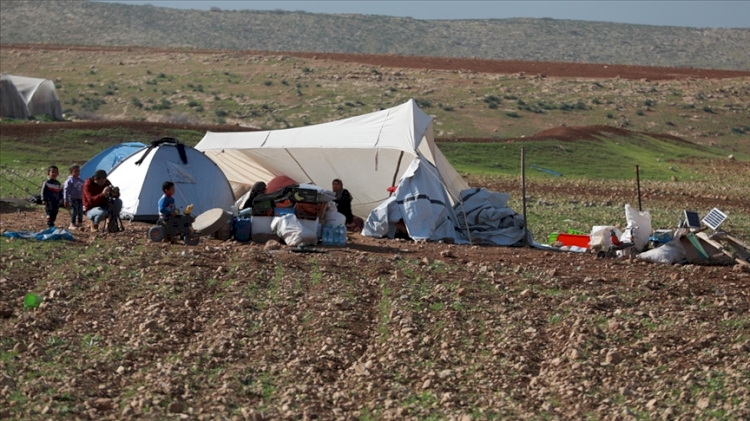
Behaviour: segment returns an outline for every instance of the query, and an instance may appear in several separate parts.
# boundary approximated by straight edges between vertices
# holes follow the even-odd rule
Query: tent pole
[[[523,213],[525,229],[526,234],[526,238],[528,238],[528,229],[527,208],[526,195],[525,172],[525,151],[523,147],[521,147],[521,173],[522,193]]]
[[[638,202],[639,207],[638,205],[639,212],[642,211],[641,200],[640,180],[639,179],[639,165],[636,165],[635,168],[637,184]]]
[[[400,169],[400,167],[404,153],[405,152],[401,151],[398,161],[395,173],[394,172],[393,180],[391,184],[391,186],[395,186],[397,176]],[[392,196],[394,192],[389,192],[389,197],[391,197]]]
[[[460,193],[459,196],[459,202],[460,202],[464,217],[464,223],[466,230],[468,240],[469,238],[469,243],[473,245],[473,242],[468,224],[468,216],[465,210],[463,199]]]

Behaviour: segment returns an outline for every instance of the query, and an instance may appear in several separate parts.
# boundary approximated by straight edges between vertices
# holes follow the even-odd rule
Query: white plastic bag
[[[290,246],[297,246],[301,244],[313,245],[317,243],[317,237],[316,233],[302,225],[295,215],[288,214],[283,216],[273,218],[271,224],[271,228],[274,233],[283,239],[286,244]]]
[[[623,242],[632,242],[637,251],[642,251],[648,243],[652,230],[650,213],[647,211],[639,211],[626,204],[625,207],[625,214],[627,222],[627,226],[623,235],[619,240]]]

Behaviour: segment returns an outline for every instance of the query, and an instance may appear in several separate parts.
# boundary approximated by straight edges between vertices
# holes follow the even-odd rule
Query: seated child
[[[173,195],[175,194],[176,188],[174,183],[170,181],[165,181],[162,186],[164,194],[158,201],[158,207],[160,218],[160,222],[166,227],[173,228],[175,232],[185,232],[191,230],[192,218],[186,215],[180,215],[179,211],[175,206],[175,202]]]

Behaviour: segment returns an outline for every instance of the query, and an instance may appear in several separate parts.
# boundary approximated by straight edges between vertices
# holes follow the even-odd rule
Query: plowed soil
[[[571,63],[563,62],[547,62],[454,58],[414,56],[329,53],[247,51],[225,50],[189,50],[189,52],[199,54],[212,54],[223,53],[235,55],[285,55],[306,58],[360,63],[387,67],[466,71],[486,73],[513,74],[527,74],[531,76],[567,77],[574,78],[611,78],[634,79],[665,80],[695,78],[730,78],[750,76],[750,71],[740,71],[705,69],[657,67],[610,64]],[[79,46],[44,44],[43,49],[50,50],[90,51],[110,51],[142,53],[186,51],[184,50],[142,47],[121,47]],[[32,44],[3,44],[3,48],[22,49],[35,49],[41,46]]]

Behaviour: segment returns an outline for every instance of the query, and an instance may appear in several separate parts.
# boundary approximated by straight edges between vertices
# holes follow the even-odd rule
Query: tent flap
[[[400,182],[393,198],[383,203],[372,211],[366,221],[362,234],[368,236],[380,237],[387,236],[393,238],[396,231],[396,224],[401,220],[404,224],[410,237],[415,240],[448,241],[459,244],[464,244],[469,242],[457,233],[457,219],[452,206],[451,200],[441,181],[437,168],[422,158],[414,159]]]

